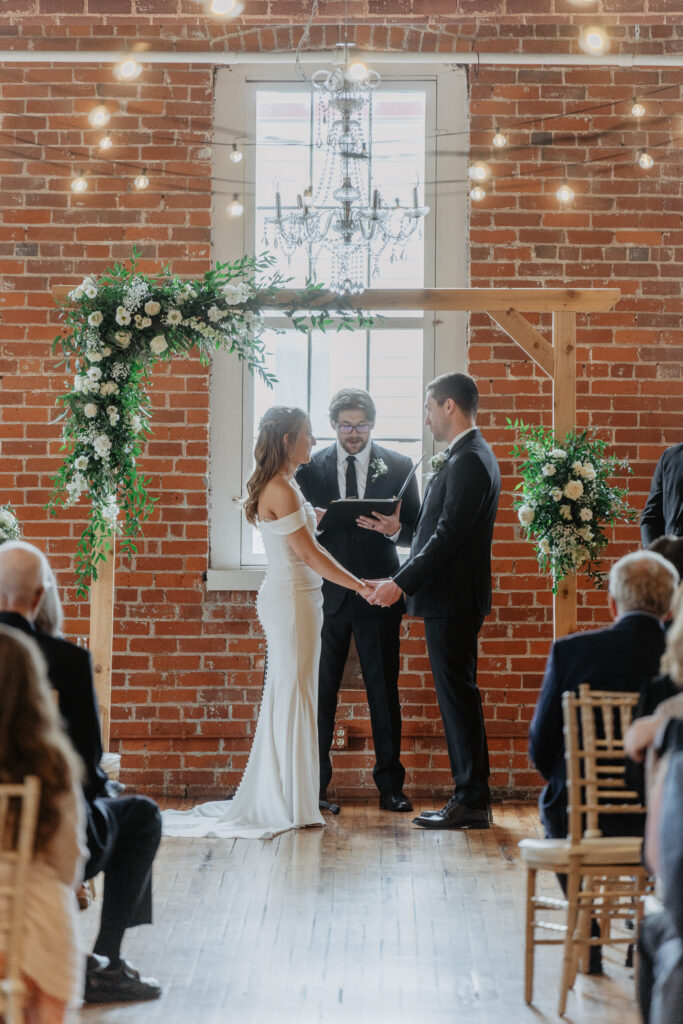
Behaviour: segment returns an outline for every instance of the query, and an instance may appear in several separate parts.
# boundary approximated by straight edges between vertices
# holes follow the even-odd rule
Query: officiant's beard
[[[342,447],[348,454],[356,456],[365,449],[370,442],[371,432],[368,432],[368,434],[363,436],[356,433],[346,436],[338,434],[339,441]]]

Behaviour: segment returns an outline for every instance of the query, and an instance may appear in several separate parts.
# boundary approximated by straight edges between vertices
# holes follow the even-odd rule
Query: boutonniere
[[[430,464],[432,469],[432,473],[428,477],[429,480],[436,476],[448,459],[448,452],[444,451],[445,452],[440,452],[430,457]]]
[[[382,458],[378,457],[371,460],[370,465],[372,471],[371,481],[373,482],[379,478],[387,474],[388,468],[386,464]]]

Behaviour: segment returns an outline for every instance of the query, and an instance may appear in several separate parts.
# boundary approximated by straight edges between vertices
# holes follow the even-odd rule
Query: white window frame
[[[434,101],[427,108],[427,149],[425,201],[432,209],[425,221],[425,287],[466,287],[468,278],[467,247],[467,176],[468,156],[467,83],[465,71],[452,65],[404,65],[382,64],[382,80],[388,84],[433,83]],[[210,485],[209,489],[210,557],[206,580],[208,591],[256,590],[265,574],[263,568],[241,566],[242,541],[240,491],[250,465],[245,447],[252,444],[251,434],[253,389],[249,374],[235,357],[219,351],[212,360],[210,404]],[[217,144],[214,149],[213,259],[228,263],[253,249],[254,201],[253,190],[244,184],[254,180],[253,147],[244,145],[245,160],[235,166],[229,159],[232,140],[253,138],[255,83],[298,81],[295,70],[280,66],[251,64],[217,70],[213,121]],[[436,316],[426,311],[422,321],[424,342],[423,382],[442,372],[467,369],[467,313],[442,311]],[[227,218],[225,208],[235,193],[242,197],[244,218]],[[391,317],[391,327],[417,327],[419,319]],[[423,440],[427,452],[434,451],[431,433],[424,427]],[[268,320],[277,326],[277,316]]]

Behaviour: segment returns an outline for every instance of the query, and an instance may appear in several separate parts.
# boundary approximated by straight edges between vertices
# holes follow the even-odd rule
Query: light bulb
[[[486,194],[485,190],[480,186],[476,185],[471,189],[469,194],[471,199],[476,202],[482,201],[485,198]]]
[[[114,72],[117,78],[124,81],[131,81],[136,79],[140,76],[142,69],[141,65],[131,57],[127,57],[114,67]]]
[[[556,194],[557,199],[562,203],[570,203],[574,198],[575,193],[568,184],[564,183],[557,189]]]
[[[601,54],[605,52],[609,49],[609,40],[605,31],[599,26],[591,26],[581,31],[578,42],[580,47],[584,52],[592,54]]]
[[[212,0],[210,8],[212,13],[222,16],[237,15],[243,10],[244,4],[238,0]]]
[[[645,113],[645,108],[642,104],[635,101],[631,109],[631,113],[634,117],[639,118],[643,117]]]
[[[368,77],[368,67],[362,62],[358,61],[353,63],[348,70],[349,77],[358,82],[366,80]]]
[[[232,146],[232,150],[229,157],[232,162],[236,164],[241,162],[243,158],[243,154],[241,150],[237,148],[237,144],[233,142]]]
[[[108,135],[104,135],[99,141],[99,146],[100,150],[104,151],[108,150],[112,148],[112,138]]]
[[[88,188],[88,184],[86,178],[81,171],[77,176],[72,179],[71,186],[72,191],[77,194],[84,193]]]
[[[147,168],[143,168],[143,170],[140,174],[136,176],[133,183],[135,188],[138,190],[143,190],[149,187],[149,179],[146,173]]]
[[[640,167],[647,170],[651,169],[654,165],[654,160],[652,156],[647,152],[643,150],[640,153],[637,161]]]
[[[234,195],[232,202],[227,207],[227,211],[230,217],[234,218],[238,218],[242,216],[244,211],[243,205],[240,201],[238,195]]]
[[[506,146],[508,141],[507,136],[498,130],[496,130],[492,140],[493,146],[497,148],[501,148]]]
[[[106,106],[102,105],[98,105],[92,109],[88,115],[88,121],[92,127],[104,127],[109,123],[111,116]]]
[[[486,163],[479,161],[477,161],[470,166],[469,171],[469,175],[473,180],[481,182],[487,180],[490,175],[490,169]]]

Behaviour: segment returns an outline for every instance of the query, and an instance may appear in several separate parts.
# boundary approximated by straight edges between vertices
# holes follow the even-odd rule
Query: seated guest
[[[56,579],[52,569],[45,558],[47,576],[44,590],[33,620],[35,629],[50,636],[63,638],[63,611],[57,587]]]
[[[0,625],[0,783],[21,783],[27,775],[37,776],[41,784],[40,799],[32,860],[29,866],[23,916],[25,932],[20,966],[26,988],[25,1020],[38,1024],[60,1024],[68,1004],[80,1005],[83,983],[83,958],[78,949],[78,911],[73,890],[81,881],[88,852],[85,843],[85,810],[81,787],[81,767],[63,730],[48,684],[45,662],[36,645],[17,630]],[[0,884],[8,884],[9,863],[0,864]],[[6,907],[0,905],[0,915],[6,915]],[[0,946],[0,961],[7,950]],[[10,816],[10,829],[17,824]]]
[[[648,750],[648,788],[651,798],[648,808],[644,857],[647,867],[655,876],[663,910],[646,916],[641,923],[638,939],[638,996],[644,1024],[679,1024],[683,1017],[683,818],[680,813],[683,800],[683,717],[666,717],[658,721],[656,731],[646,736],[642,727],[646,720],[642,719],[632,725],[625,735],[626,752],[636,760],[642,760]]]
[[[683,580],[683,537],[678,537],[671,535],[664,535],[657,538],[648,545],[646,550],[660,554],[674,565],[679,575],[679,578]]]
[[[567,836],[567,804],[563,730],[562,695],[566,690],[576,692],[581,683],[591,684],[597,689],[637,692],[645,681],[657,673],[665,642],[664,620],[668,614],[679,577],[674,567],[660,555],[647,552],[635,552],[617,561],[610,570],[608,604],[614,623],[608,628],[578,633],[555,641],[551,649],[540,693],[530,729],[530,757],[547,782],[540,799],[540,812],[546,835],[553,838],[562,838]],[[624,815],[616,824],[617,834],[623,834]],[[602,829],[609,835],[609,822]]]
[[[0,547],[0,623],[19,629],[36,640],[47,662],[49,681],[58,694],[59,705],[70,738],[85,767],[84,791],[86,800],[88,860],[85,871],[86,879],[104,871],[104,891],[99,933],[86,972],[85,1001],[92,1003],[145,1000],[159,997],[161,990],[155,979],[142,977],[119,953],[126,928],[151,922],[151,871],[161,833],[161,819],[156,803],[143,796],[110,797],[107,788],[107,777],[100,767],[102,744],[89,652],[59,638],[34,631],[33,620],[47,582],[46,560],[38,549],[22,541],[10,541]]]

